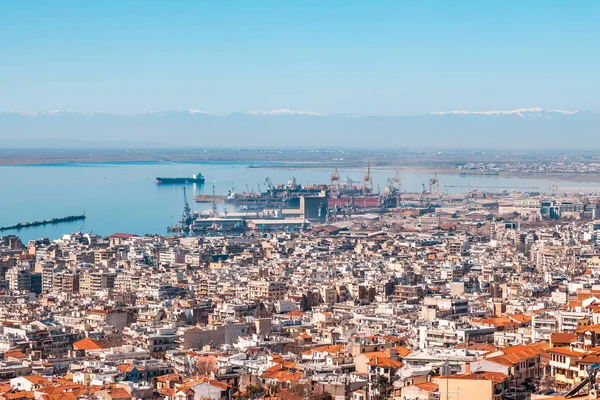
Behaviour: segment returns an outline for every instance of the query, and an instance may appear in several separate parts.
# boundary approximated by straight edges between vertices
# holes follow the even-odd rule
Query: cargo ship
[[[180,177],[174,178],[166,177],[157,177],[156,180],[157,184],[176,184],[199,183],[204,183],[205,179],[201,173],[196,174],[191,177]]]

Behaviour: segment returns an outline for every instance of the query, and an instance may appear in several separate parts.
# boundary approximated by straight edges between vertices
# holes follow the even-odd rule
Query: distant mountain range
[[[511,149],[539,148],[550,149],[571,148],[591,149],[600,148],[600,114],[587,111],[544,110],[538,107],[504,111],[453,111],[414,116],[369,116],[346,114],[324,114],[311,111],[282,110],[240,112],[222,116],[214,115],[197,110],[154,112],[140,114],[118,115],[100,112],[82,113],[67,111],[33,112],[0,111],[0,147],[63,148],[110,147],[222,147],[251,148],[298,147],[307,148],[364,147],[482,149],[502,148]]]

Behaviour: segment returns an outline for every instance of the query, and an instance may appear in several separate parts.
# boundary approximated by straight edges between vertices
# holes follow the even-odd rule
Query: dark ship
[[[166,177],[156,177],[157,184],[175,184],[200,183],[204,183],[205,179],[201,173],[196,174],[191,177],[180,177],[174,178]]]

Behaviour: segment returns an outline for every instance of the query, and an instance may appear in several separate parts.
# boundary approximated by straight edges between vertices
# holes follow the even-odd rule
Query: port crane
[[[439,194],[441,193],[441,189],[440,182],[437,176],[436,172],[433,177],[429,180],[429,193],[432,194]],[[434,189],[435,187],[435,191],[434,193]]]
[[[272,191],[274,188],[275,187],[269,177],[267,177],[264,184],[268,186],[269,191]]]
[[[396,195],[401,193],[401,179],[400,179],[398,171],[396,169],[395,173],[395,177],[388,178],[386,189],[387,194],[392,195]]]
[[[368,168],[366,173],[363,178],[363,192],[366,196],[367,193],[372,193],[373,189],[373,179],[371,175],[370,162],[369,160],[368,164]],[[369,185],[368,189],[367,187],[367,182]]]
[[[183,194],[184,206],[182,216],[181,225],[182,223],[182,228],[184,228],[191,223],[192,219],[191,209],[188,202],[187,197],[186,187],[183,187]]]
[[[213,201],[212,199],[211,210],[211,215],[214,217],[218,216],[218,211],[216,202],[215,197],[216,199],[215,192],[215,188],[214,184],[215,182],[213,181],[212,189]]]
[[[340,179],[341,179],[339,174],[337,168],[335,168],[334,171],[330,177],[330,183],[329,188],[330,192],[334,192],[335,191],[340,192]]]

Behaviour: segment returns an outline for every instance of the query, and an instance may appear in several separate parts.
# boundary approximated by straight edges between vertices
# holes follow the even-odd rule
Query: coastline
[[[0,167],[55,167],[84,165],[88,166],[112,164],[179,164],[236,163],[246,168],[273,170],[298,170],[331,171],[335,168],[346,171],[361,172],[366,171],[367,163],[372,160],[370,169],[375,173],[380,172],[392,174],[396,171],[400,174],[407,173],[417,173],[447,175],[457,175],[466,171],[454,168],[470,154],[440,154],[403,153],[391,150],[387,151],[373,150],[336,152],[332,151],[282,150],[259,150],[255,149],[233,150],[229,149],[159,150],[110,150],[0,149]],[[500,178],[523,179],[540,179],[561,182],[600,182],[600,173],[558,172],[538,172],[498,171],[498,175],[486,175],[483,171],[467,177],[477,177],[496,176]]]

